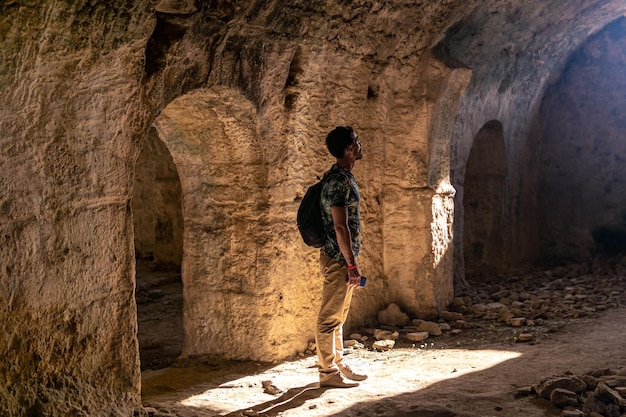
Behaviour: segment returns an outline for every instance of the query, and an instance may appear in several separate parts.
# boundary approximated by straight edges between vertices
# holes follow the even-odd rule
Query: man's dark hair
[[[353,128],[349,126],[338,126],[329,133],[326,138],[326,144],[329,151],[333,156],[339,159],[343,157],[345,153],[346,148],[353,142]]]

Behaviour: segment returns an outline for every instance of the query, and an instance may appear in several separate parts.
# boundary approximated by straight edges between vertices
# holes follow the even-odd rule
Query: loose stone
[[[515,396],[519,398],[520,397],[524,397],[529,396],[533,394],[533,387],[531,386],[525,386],[527,387],[522,387],[518,389],[516,394]]]
[[[439,313],[439,317],[444,320],[450,322],[464,319],[464,317],[461,313],[445,311],[440,311]]]
[[[569,390],[564,389],[560,388],[555,388],[550,394],[550,400],[552,404],[559,408],[563,408],[569,406],[575,406],[579,405],[578,397],[576,393]]]
[[[439,326],[442,331],[447,331],[451,330],[451,326],[447,323],[438,323]]]
[[[282,393],[283,391],[278,388],[273,384],[271,380],[264,380],[266,381],[262,381],[262,386],[265,393],[272,395],[274,395]]]
[[[510,322],[511,326],[516,327],[520,327],[524,325],[526,321],[527,320],[523,317],[518,317],[514,318],[511,318]]]
[[[372,346],[373,349],[383,351],[387,351],[393,348],[395,344],[395,341],[391,340],[379,340],[375,342],[374,342]]]
[[[374,332],[374,338],[378,339],[376,340],[381,340],[390,339],[393,332],[388,330],[379,329],[375,329]]]
[[[561,417],[584,417],[584,412],[580,410],[563,410],[560,416]]]
[[[343,341],[344,347],[350,347],[354,349],[360,349],[364,348],[364,345],[356,340],[352,339],[351,339]]]
[[[408,333],[406,336],[408,340],[416,342],[420,342],[425,340],[429,337],[429,333],[427,332],[417,332],[413,333]]]
[[[443,333],[438,323],[432,322],[424,322],[418,327],[417,331],[420,332],[426,332],[434,336],[439,336]]]
[[[399,306],[395,303],[391,303],[386,309],[382,310],[378,314],[378,322],[382,324],[386,324],[392,326],[403,326],[409,321],[409,317],[406,313],[402,312]]]
[[[550,395],[552,391],[558,388],[568,390],[574,392],[583,392],[586,388],[586,384],[582,379],[575,376],[564,376],[560,377],[555,377],[542,380],[535,390],[541,398],[550,399]]]

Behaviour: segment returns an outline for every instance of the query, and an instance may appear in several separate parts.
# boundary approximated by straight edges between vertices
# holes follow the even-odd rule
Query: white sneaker
[[[349,366],[341,364],[337,365],[341,374],[345,377],[351,380],[356,381],[362,381],[366,379],[367,379],[367,375],[354,372]]]
[[[345,381],[343,376],[339,373],[333,373],[331,374],[320,374],[320,387],[339,388],[348,388],[355,387],[360,384],[356,382],[349,382]]]

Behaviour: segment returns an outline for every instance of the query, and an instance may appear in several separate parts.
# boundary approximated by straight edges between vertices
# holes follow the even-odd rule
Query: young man
[[[356,373],[343,363],[343,326],[347,317],[353,292],[360,284],[361,275],[357,262],[361,244],[360,231],[360,197],[357,184],[351,172],[357,160],[362,159],[362,145],[352,127],[337,127],[326,136],[326,144],[329,151],[337,160],[325,177],[322,188],[320,200],[322,211],[322,217],[326,231],[326,239],[320,253],[320,266],[324,278],[322,302],[317,322],[316,340],[319,363],[320,387],[351,388],[359,384],[345,380],[360,381],[367,379],[366,375]]]

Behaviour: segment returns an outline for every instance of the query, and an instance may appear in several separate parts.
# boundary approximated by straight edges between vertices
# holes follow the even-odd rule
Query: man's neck
[[[351,171],[355,164],[355,161],[350,158],[346,157],[339,159],[337,159],[336,165],[349,172],[351,172]]]

